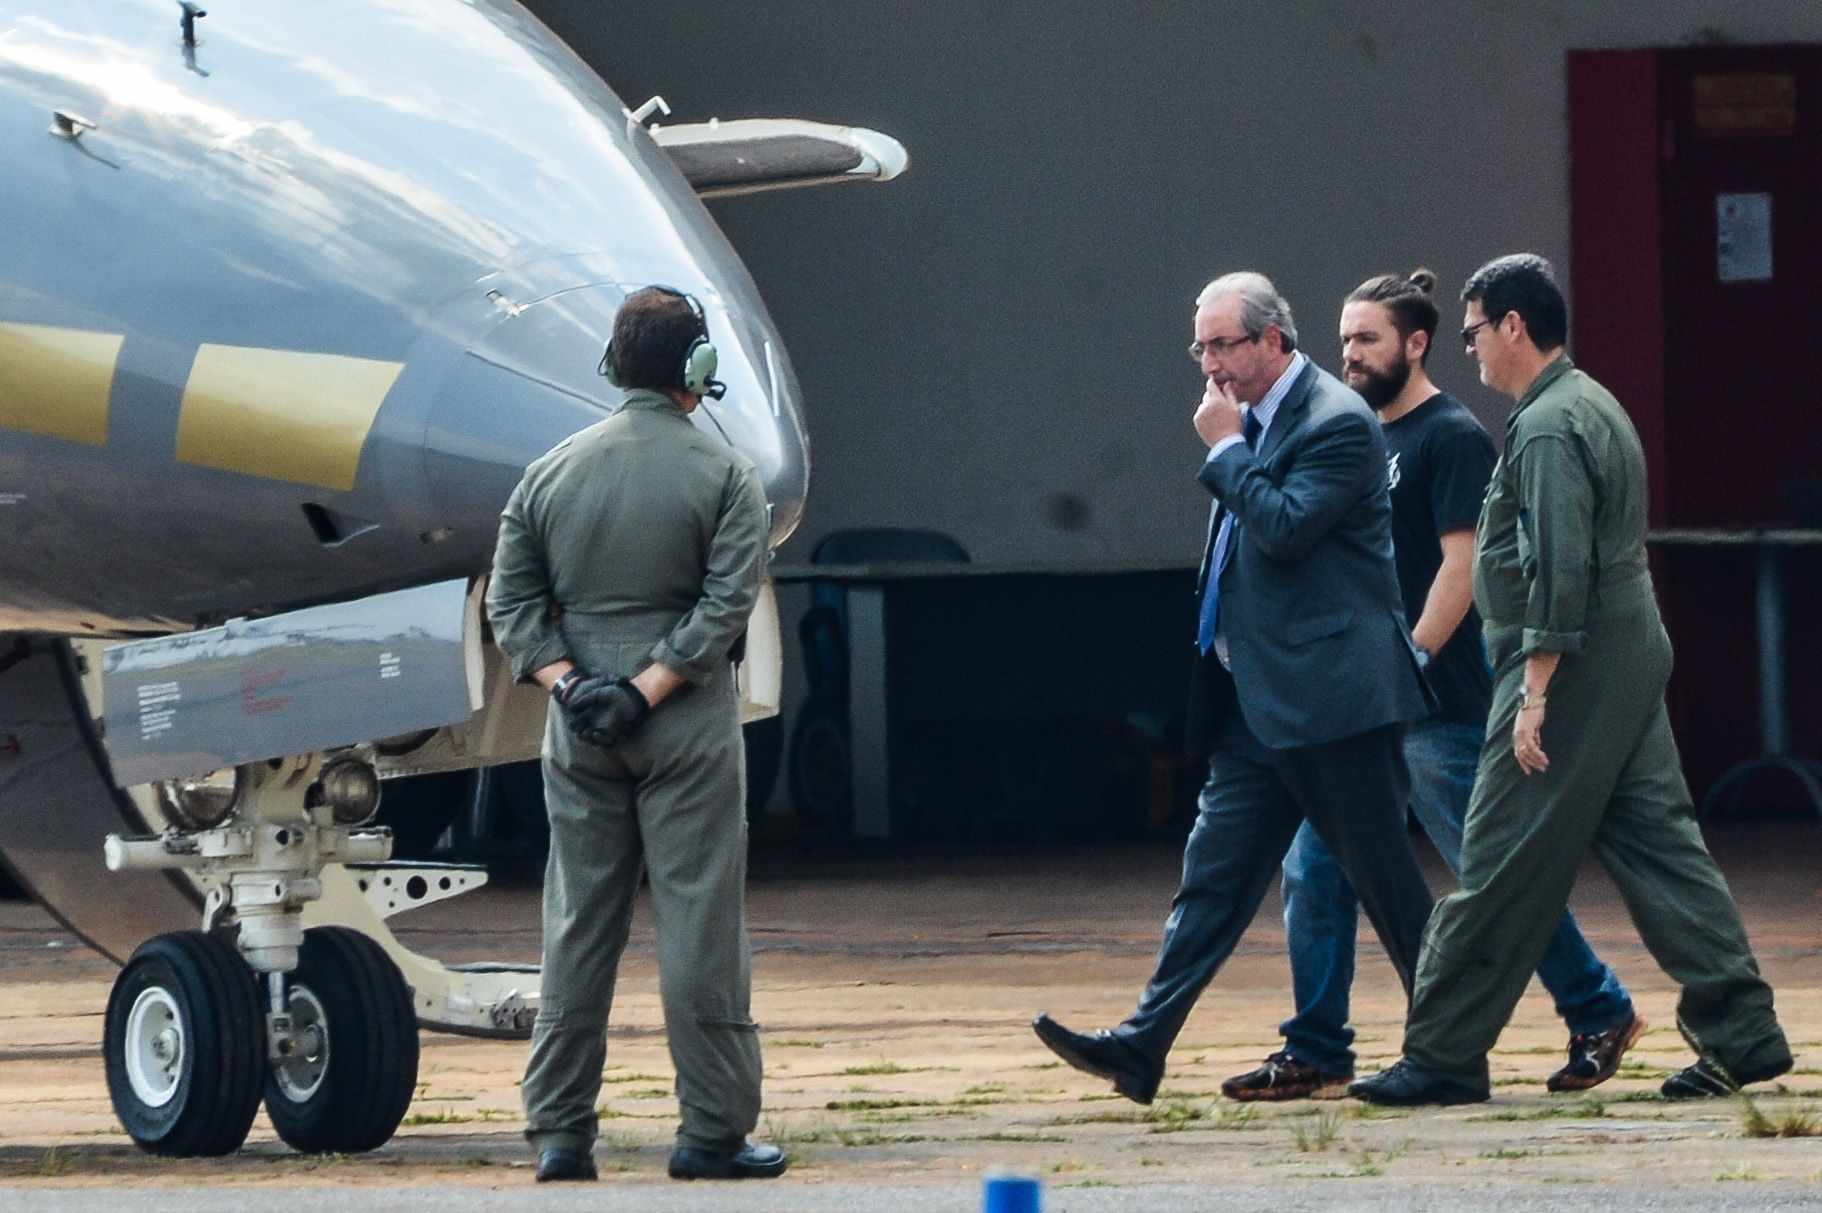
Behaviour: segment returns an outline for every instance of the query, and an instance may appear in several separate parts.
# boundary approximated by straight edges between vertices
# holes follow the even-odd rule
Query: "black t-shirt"
[[[1385,426],[1396,568],[1409,625],[1416,626],[1443,558],[1439,536],[1451,530],[1474,529],[1497,456],[1492,440],[1472,413],[1455,398],[1440,392],[1408,414]],[[1439,701],[1440,719],[1479,724],[1486,720],[1491,696],[1491,681],[1478,612],[1470,605],[1466,616],[1428,667],[1427,675]]]

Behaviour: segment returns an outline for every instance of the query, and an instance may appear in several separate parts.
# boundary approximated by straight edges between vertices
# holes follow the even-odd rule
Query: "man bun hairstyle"
[[[1566,304],[1549,261],[1535,254],[1521,253],[1498,257],[1485,264],[1468,279],[1461,292],[1463,301],[1479,301],[1487,320],[1497,323],[1508,313],[1517,312],[1524,321],[1530,339],[1540,352],[1554,351],[1565,344],[1567,335],[1567,313]]]
[[[1402,341],[1407,340],[1413,332],[1420,331],[1426,335],[1426,345],[1419,363],[1426,363],[1440,319],[1440,312],[1431,296],[1438,282],[1436,273],[1420,266],[1407,275],[1383,274],[1368,279],[1351,292],[1345,302],[1372,302],[1385,307]]]
[[[616,316],[612,335],[613,355],[621,387],[662,390],[682,388],[681,375],[684,357],[701,332],[701,324],[687,297],[661,287],[647,287],[629,294]]]

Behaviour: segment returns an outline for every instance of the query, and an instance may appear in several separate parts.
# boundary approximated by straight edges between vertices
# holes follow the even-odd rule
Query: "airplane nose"
[[[445,375],[425,435],[426,470],[437,515],[452,533],[493,536],[499,511],[527,465],[569,435],[613,414],[625,395],[597,372],[614,316],[627,295],[647,283],[597,282],[552,290],[502,275],[476,285],[490,313],[485,331],[465,343]],[[801,515],[808,476],[808,455],[801,426],[798,382],[768,316],[740,307],[707,280],[668,282],[700,300],[720,359],[717,376],[728,388],[725,399],[705,402],[691,416],[696,426],[722,438],[755,462],[772,509],[774,546],[788,536]],[[471,316],[479,305],[471,298],[463,304]]]

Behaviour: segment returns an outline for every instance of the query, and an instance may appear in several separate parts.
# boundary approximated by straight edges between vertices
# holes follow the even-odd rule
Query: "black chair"
[[[849,679],[847,591],[841,582],[811,581],[811,606],[799,623],[797,632],[804,652],[809,693],[792,730],[787,759],[789,783],[797,811],[810,833],[842,838],[851,833],[853,813],[851,747],[849,735]],[[930,529],[860,528],[830,532],[811,550],[810,563],[823,565],[933,562],[968,563],[968,550],[952,537]]]

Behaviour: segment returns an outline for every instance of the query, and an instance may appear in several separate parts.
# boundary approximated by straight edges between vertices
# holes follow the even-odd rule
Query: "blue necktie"
[[[1213,544],[1199,615],[1197,642],[1199,652],[1207,654],[1212,646],[1217,632],[1219,580],[1232,552],[1236,522],[1232,510],[1223,510],[1220,526]],[[1248,409],[1243,420],[1242,435],[1249,449],[1256,448],[1256,442],[1263,428],[1252,409]]]

